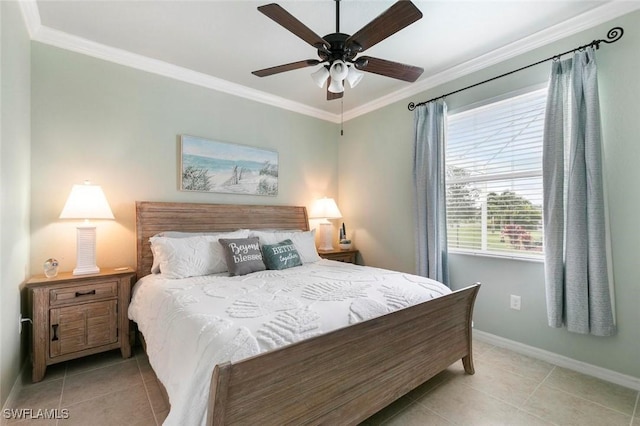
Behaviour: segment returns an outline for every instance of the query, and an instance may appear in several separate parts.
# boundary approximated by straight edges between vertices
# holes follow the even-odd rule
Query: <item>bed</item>
[[[272,350],[218,363],[212,358],[203,394],[206,399],[206,415],[201,422],[210,425],[243,424],[357,424],[459,360],[468,374],[473,374],[471,327],[472,311],[479,283],[409,307],[361,321]],[[230,232],[239,229],[255,229],[310,231],[306,209],[298,206],[265,206],[148,202],[136,202],[137,274],[141,282],[148,280],[154,261],[149,238],[163,232]],[[325,260],[287,270],[286,274],[300,274],[307,270],[312,274],[360,274],[358,279],[373,273],[402,275],[402,279],[418,282],[418,287],[429,288],[419,277],[350,265]],[[272,275],[265,271],[247,275],[246,280],[261,279]],[[150,353],[150,362],[162,382],[163,374],[155,367],[159,365]],[[201,288],[197,281],[190,287]],[[143,336],[150,347],[149,336]],[[142,302],[133,300],[134,305]]]

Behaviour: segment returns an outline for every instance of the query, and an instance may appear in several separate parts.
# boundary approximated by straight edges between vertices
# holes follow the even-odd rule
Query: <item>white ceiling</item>
[[[325,90],[316,87],[309,76],[318,66],[261,78],[252,75],[250,71],[295,61],[318,58],[313,48],[255,9],[268,1],[42,1],[22,3],[22,7],[33,39],[165,75],[334,121],[338,119],[341,109],[340,101],[326,101]],[[415,84],[367,73],[356,89],[347,88],[343,100],[346,119],[388,103],[411,95],[448,80],[598,24],[640,7],[639,2],[567,1],[483,1],[413,1],[425,17],[366,51],[367,55],[423,67],[425,72]],[[335,4],[333,0],[275,0],[283,7],[320,36],[335,32]],[[352,34],[393,4],[392,0],[357,1],[341,0],[341,32]]]

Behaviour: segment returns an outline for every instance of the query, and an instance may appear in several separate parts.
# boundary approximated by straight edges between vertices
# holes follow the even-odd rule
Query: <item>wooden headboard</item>
[[[239,205],[184,203],[156,202],[137,201],[136,208],[137,271],[138,280],[150,272],[153,260],[149,240],[151,236],[164,231],[199,232],[222,232],[240,229],[292,229],[309,231],[309,224],[306,208],[299,206]]]

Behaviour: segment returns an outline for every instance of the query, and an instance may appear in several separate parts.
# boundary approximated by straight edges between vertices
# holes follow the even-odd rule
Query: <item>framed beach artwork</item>
[[[181,135],[181,169],[180,190],[188,191],[210,192],[255,195],[276,196],[278,192],[278,152],[244,145],[209,140],[187,135]]]

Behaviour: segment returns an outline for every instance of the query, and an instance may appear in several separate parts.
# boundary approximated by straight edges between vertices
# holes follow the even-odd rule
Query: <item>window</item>
[[[542,145],[546,89],[542,89],[448,116],[446,156],[446,184],[448,247],[452,252],[458,251],[509,256],[542,258],[543,243],[542,224]]]

